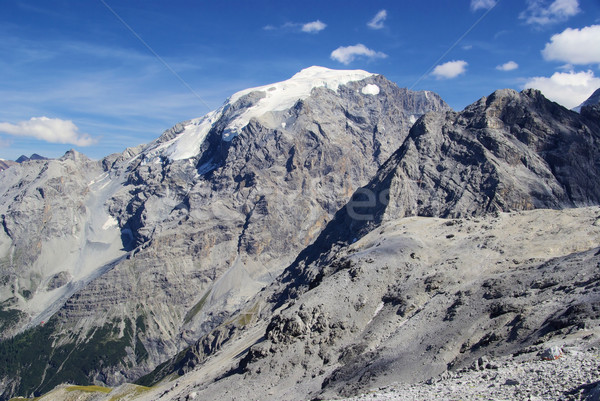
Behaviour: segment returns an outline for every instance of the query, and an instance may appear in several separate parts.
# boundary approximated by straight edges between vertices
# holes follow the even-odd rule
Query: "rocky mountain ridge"
[[[2,395],[42,393],[65,381],[114,385],[135,379],[225,321],[245,301],[270,282],[309,244],[359,185],[364,185],[407,136],[409,128],[419,115],[431,110],[445,110],[449,108],[435,93],[403,90],[383,77],[360,71],[335,71],[313,66],[284,82],[244,91],[233,96],[218,110],[202,118],[178,124],[155,141],[94,162],[73,151],[56,161],[35,161],[3,173],[0,212],[4,229],[0,233],[3,333],[6,340],[0,343],[0,355],[11,361],[0,369]],[[40,338],[52,338],[48,349],[33,348]],[[109,355],[101,344],[111,344]]]
[[[539,92],[500,90],[456,114],[431,92],[416,93],[397,88],[382,77],[353,71],[351,80],[328,87],[318,80],[307,96],[305,83],[268,86],[234,95],[225,106],[209,116],[178,125],[153,143],[93,163],[74,152],[61,160],[60,169],[79,162],[91,176],[92,192],[74,178],[55,183],[59,168],[46,166],[42,178],[84,205],[69,218],[88,222],[91,216],[108,228],[100,240],[95,240],[98,224],[86,225],[71,235],[86,239],[83,251],[109,247],[117,237],[122,247],[98,270],[103,274],[83,283],[70,294],[48,322],[0,343],[0,358],[10,363],[0,367],[2,395],[48,391],[66,381],[112,385],[138,378],[164,360],[153,372],[137,381],[152,388],[128,384],[93,399],[189,400],[198,398],[325,399],[355,394],[394,383],[435,382],[488,356],[498,358],[536,353],[544,344],[572,342],[594,346],[600,343],[598,275],[600,248],[599,172],[600,109],[592,104],[577,114],[545,99]],[[59,208],[49,196],[43,209],[35,201],[41,195],[32,171],[27,181],[12,175],[10,197],[19,192],[32,211]],[[284,87],[303,87],[301,98],[289,108],[262,113],[261,102]],[[48,222],[27,247],[44,249],[44,234],[68,238],[50,212]],[[15,241],[20,210],[13,205],[3,213],[6,241]],[[11,310],[25,295],[22,277],[13,277],[12,299],[2,311]],[[44,399],[62,399],[66,390],[62,386]],[[14,272],[15,251],[2,266]],[[310,76],[327,70],[310,69],[296,78]],[[47,282],[30,273],[29,282]],[[434,110],[413,122],[426,107]],[[101,207],[91,207],[91,195]]]
[[[38,154],[34,153],[30,157],[23,155],[22,155],[14,161],[10,160],[0,159],[0,171],[4,170],[10,167],[11,166],[32,160],[46,160],[48,159]]]
[[[597,271],[600,252],[600,216],[598,206],[598,147],[600,115],[595,107],[582,110],[581,116],[543,98],[538,91],[517,92],[504,90],[482,99],[461,112],[428,113],[415,124],[404,143],[368,185],[358,190],[319,236],[273,284],[247,303],[234,319],[203,338],[186,353],[182,353],[140,383],[153,384],[174,374],[184,375],[173,384],[161,386],[145,399],[180,399],[218,393],[224,400],[250,396],[266,399],[321,399],[350,395],[394,382],[419,383],[469,365],[485,354],[502,355],[537,352],[539,345],[551,341],[577,341],[585,336],[588,345],[598,345],[600,332],[596,303],[600,300]]]
[[[588,106],[599,105],[600,103],[600,88],[599,88],[587,99],[581,104],[573,109],[575,111],[580,112],[581,110],[584,106]]]

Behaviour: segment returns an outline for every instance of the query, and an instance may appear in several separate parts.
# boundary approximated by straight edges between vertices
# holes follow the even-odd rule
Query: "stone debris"
[[[529,400],[533,401],[550,400],[574,400],[596,401],[600,399],[600,352],[589,349],[584,351],[578,350],[567,351],[558,359],[547,362],[531,356],[526,360],[511,357],[494,360],[499,366],[494,371],[484,370],[465,370],[450,373],[449,377],[427,384],[395,384],[378,389],[356,397],[341,398],[346,401],[365,401],[404,400],[408,401],[427,400],[460,400],[464,401],[495,400]]]

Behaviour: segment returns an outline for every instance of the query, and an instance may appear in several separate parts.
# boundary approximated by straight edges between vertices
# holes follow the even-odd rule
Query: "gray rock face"
[[[56,161],[30,162],[3,172],[0,211],[4,229],[0,238],[3,284],[1,291],[3,307],[25,312],[9,334],[33,326],[30,337],[54,328],[50,334],[61,349],[40,363],[64,367],[95,349],[95,342],[115,341],[115,352],[108,356],[98,355],[101,364],[86,368],[86,380],[113,385],[127,379],[132,381],[221,323],[247,299],[273,280],[322,229],[358,187],[365,184],[406,137],[414,119],[427,111],[449,109],[436,94],[403,90],[382,77],[354,71],[351,79],[342,79],[330,70],[312,68],[293,79],[286,93],[318,77],[310,92],[274,105],[273,93],[279,93],[279,84],[235,96],[220,109],[200,119],[178,124],[154,142],[95,162],[73,151]],[[23,364],[10,371],[0,371],[12,383],[4,396],[48,388],[56,384],[40,378],[35,387],[24,388],[21,383],[30,382]],[[59,368],[52,380],[74,380],[66,369]],[[368,85],[379,88],[377,95],[362,90]]]
[[[161,372],[184,374],[178,380],[160,385],[140,400],[184,400],[192,393],[200,400],[217,393],[224,400],[247,398],[274,400],[333,399],[347,397],[397,383],[414,391],[464,371],[504,368],[498,359],[533,354],[538,361],[544,349],[553,345],[592,349],[600,344],[600,300],[598,267],[600,252],[598,245],[600,210],[597,206],[562,210],[545,209],[457,219],[422,217],[403,218],[386,222],[351,245],[335,248],[304,268],[308,278],[292,298],[280,299],[290,284],[279,280],[251,300],[236,317],[249,316],[248,320],[221,326],[211,338],[221,336],[218,352],[205,349],[178,365],[179,370]],[[480,377],[476,385],[486,388],[491,384]],[[572,388],[599,380],[597,371],[590,382],[573,384]],[[566,394],[571,388],[558,389],[554,394]],[[211,335],[201,340],[206,344]]]
[[[502,211],[528,210],[538,208],[560,208],[593,205],[600,202],[600,116],[595,108],[587,108],[579,115],[545,99],[539,91],[529,90],[520,93],[510,90],[500,90],[459,112],[431,113],[424,116],[415,124],[405,142],[388,160],[369,184],[355,194],[352,201],[337,214],[334,223],[327,228],[315,244],[339,241],[352,241],[382,222],[407,216],[456,217],[474,216]]]

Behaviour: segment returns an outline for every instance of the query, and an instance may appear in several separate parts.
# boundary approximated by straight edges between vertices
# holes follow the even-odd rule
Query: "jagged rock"
[[[553,346],[544,350],[541,354],[541,358],[544,360],[549,361],[558,359],[562,357],[563,355],[563,351],[561,347],[557,346]]]

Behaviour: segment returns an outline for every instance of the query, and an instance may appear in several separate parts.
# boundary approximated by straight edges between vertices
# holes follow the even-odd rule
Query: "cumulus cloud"
[[[513,61],[509,61],[505,63],[496,67],[497,70],[504,71],[511,71],[516,69],[519,67],[517,63]]]
[[[600,25],[593,25],[579,29],[566,28],[562,33],[553,35],[542,51],[543,58],[547,60],[565,62],[571,64],[593,64],[600,63]]]
[[[343,46],[339,47],[333,51],[330,55],[331,59],[335,60],[347,65],[353,61],[358,57],[366,57],[372,59],[381,58],[385,58],[388,56],[384,53],[380,52],[367,48],[364,44],[356,44],[356,45],[344,47]]]
[[[98,141],[87,134],[80,134],[78,128],[72,121],[68,120],[55,119],[44,117],[34,117],[27,121],[22,121],[15,124],[4,122],[0,122],[0,132],[14,136],[31,137],[53,143],[72,144],[78,146],[88,146],[96,143]]]
[[[467,62],[463,60],[453,60],[455,61],[450,61],[435,67],[432,73],[437,79],[449,79],[454,78],[466,72]]]
[[[591,96],[594,91],[600,87],[600,78],[595,76],[592,70],[577,72],[572,71],[568,72],[556,72],[550,77],[531,77],[523,86],[523,88],[531,88],[538,89],[549,99],[561,104],[565,107],[570,109],[577,106]]]
[[[370,28],[375,29],[380,29],[384,28],[384,22],[387,17],[387,11],[384,9],[378,12],[367,24]]]
[[[519,18],[524,19],[529,24],[545,25],[557,22],[564,21],[580,12],[579,4],[579,0],[555,0],[551,1],[545,0],[528,0],[528,8],[519,15]]]
[[[475,11],[479,9],[489,9],[493,8],[496,4],[496,0],[471,0],[471,2],[470,6],[472,11]]]
[[[303,24],[301,29],[303,32],[312,33],[316,33],[323,30],[327,27],[327,25],[319,20]]]

